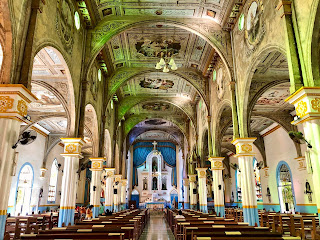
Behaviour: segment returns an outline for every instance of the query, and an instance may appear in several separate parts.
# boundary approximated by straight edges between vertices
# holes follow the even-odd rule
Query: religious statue
[[[167,190],[166,183],[166,178],[163,178],[162,181],[162,190]]]
[[[143,190],[148,190],[147,182],[147,178],[144,178],[143,181]]]
[[[157,158],[153,158],[152,161],[152,170],[153,172],[157,172],[158,170]]]
[[[155,176],[152,181],[152,190],[158,190],[157,182],[157,178]]]

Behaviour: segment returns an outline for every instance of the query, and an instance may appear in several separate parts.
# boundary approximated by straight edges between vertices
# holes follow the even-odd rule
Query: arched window
[[[48,201],[51,202],[55,202],[56,196],[57,185],[58,175],[58,163],[56,159],[54,159],[54,160],[51,167],[51,172],[49,186],[48,197]]]
[[[254,169],[255,183],[255,187],[257,199],[257,201],[262,201],[262,191],[261,186],[260,171],[258,167],[258,163],[255,157],[253,163]]]
[[[286,162],[281,162],[278,164],[277,173],[277,181],[279,198],[281,211],[283,213],[294,213],[295,211],[295,198],[293,189],[292,178],[291,172],[289,167]]]
[[[18,214],[25,215],[28,213],[30,214],[31,213],[31,209],[30,205],[31,199],[32,190],[33,182],[33,176],[34,176],[32,167],[29,163],[25,163],[21,168],[18,179],[17,192],[16,198],[15,215],[17,216]]]

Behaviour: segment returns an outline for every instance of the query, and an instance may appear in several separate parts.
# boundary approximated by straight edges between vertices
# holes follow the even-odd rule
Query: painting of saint
[[[259,8],[258,7],[258,3],[254,1],[251,5],[248,11],[247,18],[247,26],[248,39],[250,43],[254,43],[258,35],[260,26],[260,20],[261,12]]]
[[[173,81],[169,80],[160,79],[156,79],[144,78],[144,79],[140,81],[140,86],[143,88],[156,89],[165,90],[169,90],[167,89],[172,88],[174,84]]]
[[[181,44],[178,42],[171,39],[166,40],[158,37],[157,38],[152,40],[150,39],[142,39],[137,41],[135,45],[138,54],[141,54],[146,57],[160,57],[161,53],[162,52],[166,52],[171,54],[172,55],[178,54],[181,48]]]

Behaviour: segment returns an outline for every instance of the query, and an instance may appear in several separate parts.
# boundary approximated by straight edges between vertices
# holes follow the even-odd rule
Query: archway
[[[98,157],[99,145],[99,134],[98,125],[97,114],[95,109],[93,105],[89,104],[87,104],[85,108],[85,117],[84,115],[85,120],[84,139],[86,143],[83,147],[84,150],[85,148],[85,153],[94,157]]]
[[[277,183],[279,199],[281,211],[283,213],[295,213],[295,198],[293,186],[292,177],[291,171],[289,166],[286,162],[282,161],[278,164],[276,175],[277,179]]]
[[[31,164],[27,163],[25,163],[21,168],[18,176],[17,187],[16,199],[15,206],[15,214],[16,216],[20,215],[24,215],[31,214],[31,207],[30,205],[32,192],[34,177],[34,173]]]

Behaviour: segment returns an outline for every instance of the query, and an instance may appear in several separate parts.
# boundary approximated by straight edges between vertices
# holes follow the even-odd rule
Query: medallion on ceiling
[[[157,89],[164,90],[168,90],[168,89],[173,87],[174,84],[173,81],[169,80],[161,79],[160,78],[154,79],[148,78],[144,78],[144,79],[140,81],[140,85],[142,88]]]
[[[250,49],[249,53],[250,52],[254,51],[263,38],[265,31],[265,26],[263,18],[263,5],[261,0],[251,0],[251,4],[250,2],[247,9],[246,19],[245,22],[246,26],[245,27],[245,36],[248,48]]]
[[[64,44],[66,50],[70,53],[72,52],[73,38],[75,25],[74,27],[74,22],[73,15],[74,17],[74,12],[72,4],[69,0],[58,0],[57,3],[56,27],[56,29],[61,38],[61,39]]]
[[[162,54],[173,56],[173,55],[178,54],[181,48],[181,43],[171,38],[170,39],[166,39],[163,37],[156,37],[153,39],[142,38],[136,42],[135,47],[137,51],[137,53],[142,55],[146,57],[162,57],[161,53]]]

